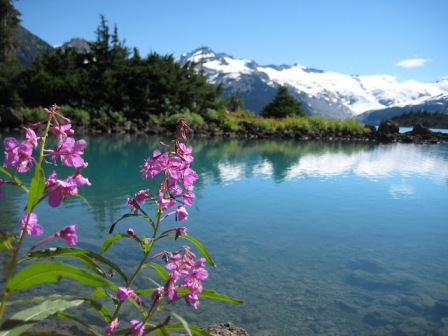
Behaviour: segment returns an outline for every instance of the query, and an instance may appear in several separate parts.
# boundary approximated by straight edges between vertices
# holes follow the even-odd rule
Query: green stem
[[[0,309],[0,323],[2,320],[5,309],[6,303],[9,296],[8,289],[9,285],[13,278],[18,262],[18,256],[22,246],[23,241],[25,236],[31,213],[31,210],[27,215],[25,226],[21,229],[21,233],[16,247],[13,251],[10,264],[8,268],[5,282],[2,294]],[[46,141],[49,131],[51,123],[51,120],[58,107],[54,106],[51,111],[53,112],[48,117],[46,127],[43,134],[42,139],[38,160],[37,166],[40,166],[43,160]],[[32,209],[36,206],[35,204]]]
[[[16,267],[18,263],[18,256],[25,236],[26,228],[28,224],[30,217],[30,213],[28,213],[25,227],[23,228],[16,247],[13,251],[13,253],[10,264],[8,269],[4,286],[3,290],[1,303],[0,308],[0,322],[1,322],[5,308],[7,300],[9,296],[8,289],[9,285],[13,278]]]

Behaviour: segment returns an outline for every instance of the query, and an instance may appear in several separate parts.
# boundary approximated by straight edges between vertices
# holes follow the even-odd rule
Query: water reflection
[[[285,141],[246,141],[213,139],[189,141],[194,148],[193,167],[200,176],[195,189],[197,198],[190,212],[189,232],[208,247],[219,267],[210,271],[209,287],[245,300],[245,306],[235,307],[204,300],[203,306],[197,311],[185,308],[181,314],[195,324],[229,320],[246,328],[251,335],[366,335],[433,334],[439,329],[445,330],[436,308],[448,299],[447,249],[448,145],[425,146],[405,144],[377,145],[366,143],[328,143]],[[58,209],[39,209],[39,218],[45,223],[55,222],[55,230],[62,225],[59,219],[76,220],[80,225],[80,243],[95,250],[106,235],[110,225],[128,210],[125,204],[126,198],[142,188],[157,190],[157,184],[141,179],[140,166],[155,148],[160,148],[159,139],[125,136],[89,136],[85,158],[90,164],[83,174],[91,180],[93,186],[80,190],[93,207],[89,208],[75,198]],[[16,198],[10,203],[0,202],[1,209],[10,208],[10,212],[0,224],[17,223],[19,216],[13,212],[23,209],[24,199]],[[127,266],[134,261],[132,247],[124,246],[123,252],[116,256],[118,264]],[[411,324],[402,322],[419,318],[421,323],[412,330],[405,329]],[[134,222],[116,228],[124,231],[131,225],[139,232],[143,232]]]
[[[223,182],[238,181],[245,177],[258,176],[266,178],[272,178],[278,182],[307,177],[320,177],[353,174],[371,179],[375,179],[396,174],[403,175],[423,174],[440,181],[446,180],[448,176],[448,160],[446,156],[447,145],[440,145],[428,146],[405,144],[382,145],[358,144],[335,144],[284,142],[262,142],[253,144],[253,147],[245,147],[244,151],[239,150],[237,155],[233,152],[228,152],[212,162],[216,167],[210,168],[209,173],[215,173],[217,181]],[[208,163],[202,161],[201,166]]]

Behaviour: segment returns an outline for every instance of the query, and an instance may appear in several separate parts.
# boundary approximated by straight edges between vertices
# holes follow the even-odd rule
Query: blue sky
[[[13,3],[21,13],[23,26],[53,46],[77,37],[95,41],[95,31],[100,22],[100,14],[104,15],[111,29],[117,24],[120,39],[125,40],[125,46],[138,48],[142,57],[151,52],[162,54],[172,54],[176,57],[206,45],[217,52],[225,52],[236,58],[251,59],[262,65],[297,64],[317,69],[355,75],[385,74],[394,76],[400,81],[413,79],[423,82],[433,82],[448,77],[448,0],[257,0],[228,0],[224,1],[208,0],[125,0],[18,0]]]

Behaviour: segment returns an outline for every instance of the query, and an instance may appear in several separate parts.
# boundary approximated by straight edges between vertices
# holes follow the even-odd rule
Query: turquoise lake
[[[246,329],[251,336],[288,335],[448,335],[448,144],[418,145],[406,144],[334,143],[256,140],[250,141],[216,139],[198,140],[187,142],[194,147],[192,167],[200,174],[195,186],[196,199],[189,209],[188,233],[205,244],[218,266],[214,268],[208,267],[210,278],[203,282],[205,287],[244,300],[243,305],[233,305],[202,299],[198,311],[186,306],[184,302],[178,302],[179,313],[191,323],[201,325],[229,321]],[[157,190],[157,185],[141,178],[140,167],[164,139],[140,138],[123,136],[87,136],[88,145],[84,156],[89,165],[82,173],[93,185],[80,190],[92,207],[86,206],[80,199],[71,199],[55,210],[43,204],[36,212],[48,235],[66,225],[78,224],[79,246],[98,251],[103,239],[107,237],[110,225],[128,211],[125,200],[141,189]],[[25,202],[24,195],[3,186],[4,196],[0,203],[2,213],[1,228],[16,232]],[[127,240],[107,255],[128,270],[139,262],[139,248]],[[124,232],[131,226],[139,236],[149,232],[144,221],[133,219],[118,223],[115,232]],[[185,241],[166,241],[162,248],[179,249]],[[164,224],[168,228],[175,226],[174,218]],[[142,280],[137,283],[143,286],[148,283]],[[67,288],[67,293],[77,289]],[[37,294],[46,289],[36,289]]]

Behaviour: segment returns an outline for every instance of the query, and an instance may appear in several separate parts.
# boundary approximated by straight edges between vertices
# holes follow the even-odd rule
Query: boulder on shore
[[[11,107],[4,107],[1,109],[0,118],[0,127],[3,128],[18,128],[22,126],[24,122],[24,120],[23,116],[20,111],[17,110]]]
[[[411,132],[411,134],[416,135],[422,135],[431,134],[432,132],[429,128],[424,126],[421,124],[416,124]]]
[[[391,120],[383,120],[380,125],[377,132],[380,134],[391,135],[398,134],[399,132],[399,125],[395,122]]]

